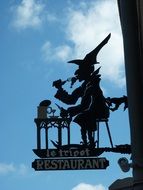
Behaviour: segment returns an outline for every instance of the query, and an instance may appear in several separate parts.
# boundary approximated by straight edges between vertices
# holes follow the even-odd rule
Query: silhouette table
[[[70,142],[70,125],[71,119],[69,118],[63,118],[56,116],[52,116],[54,117],[50,117],[45,119],[41,119],[37,118],[34,120],[36,124],[37,128],[37,149],[41,149],[41,129],[45,128],[45,143],[46,147],[44,148],[48,149],[48,129],[54,127],[58,129],[58,145],[61,146],[62,144],[62,129],[65,128],[67,129],[67,143],[69,146]]]

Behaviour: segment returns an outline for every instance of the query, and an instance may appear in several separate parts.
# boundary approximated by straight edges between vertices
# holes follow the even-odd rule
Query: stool
[[[109,137],[110,142],[111,146],[111,148],[113,148],[113,144],[110,131],[108,123],[108,119],[103,119],[105,118],[101,119],[96,119],[97,131],[97,148],[99,148],[99,124],[100,122],[104,122],[106,126],[108,135]],[[94,139],[95,137],[95,131],[94,133]]]

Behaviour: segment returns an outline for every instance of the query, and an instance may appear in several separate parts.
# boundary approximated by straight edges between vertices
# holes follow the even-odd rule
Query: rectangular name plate
[[[105,169],[109,166],[109,162],[106,158],[102,157],[104,158],[85,158],[63,159],[35,159],[34,163],[33,161],[32,164],[32,168],[33,168],[37,171],[43,171],[52,170],[50,171],[59,170],[77,170],[100,169]]]
[[[99,156],[103,151],[104,153],[104,149],[102,148],[98,149],[98,148],[91,149],[87,148],[79,148],[81,149],[76,148],[74,149],[33,149],[33,151],[38,157],[42,158],[46,158],[50,159],[55,158],[64,158],[73,157],[71,158],[76,157],[74,158],[79,157],[95,157]]]

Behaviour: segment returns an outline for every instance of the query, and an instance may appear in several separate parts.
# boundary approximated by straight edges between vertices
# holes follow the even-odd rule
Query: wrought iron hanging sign
[[[73,77],[64,81],[60,79],[53,82],[53,86],[57,89],[55,96],[55,98],[64,103],[68,105],[73,105],[75,106],[70,106],[66,109],[56,104],[56,106],[60,111],[60,116],[55,115],[56,110],[51,107],[51,100],[43,100],[39,105],[37,109],[37,118],[34,119],[37,129],[37,148],[33,149],[34,153],[41,159],[37,159],[32,163],[32,167],[37,171],[46,170],[74,170],[97,169],[106,169],[109,165],[109,161],[104,157],[98,157],[104,152],[111,152],[129,154],[131,153],[130,145],[127,144],[114,146],[111,135],[109,124],[108,125],[110,113],[117,110],[121,104],[124,104],[124,111],[128,106],[127,97],[125,96],[117,98],[104,97],[102,89],[100,87],[101,76],[99,73],[100,67],[95,70],[95,65],[100,63],[97,60],[97,56],[99,52],[105,44],[107,44],[110,38],[111,34],[109,34],[95,49],[86,55],[84,59],[78,59],[67,62],[70,63],[75,64],[79,67],[75,72]],[[73,144],[70,139],[71,131],[70,129],[71,121],[75,123],[80,126],[81,136],[81,143],[79,139],[79,144]],[[104,147],[100,147],[100,123],[106,124],[105,125],[109,139],[110,146]],[[63,87],[67,81],[71,81],[71,89],[75,82],[82,82],[81,86],[73,90],[73,91],[70,95]],[[49,129],[57,128],[58,133],[56,141],[50,139],[49,136]],[[41,147],[41,130],[44,129],[45,137],[45,148]],[[63,137],[62,135],[63,129],[67,130],[67,142],[65,145],[63,142]],[[81,97],[81,101],[78,105],[76,103],[79,99]],[[49,146],[49,138],[50,140],[53,147]]]

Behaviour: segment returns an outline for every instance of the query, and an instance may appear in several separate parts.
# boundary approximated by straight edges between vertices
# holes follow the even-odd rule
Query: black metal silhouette
[[[125,96],[118,98],[105,97],[100,86],[101,76],[99,73],[101,67],[95,70],[94,69],[94,65],[98,64],[97,60],[97,56],[102,47],[106,44],[110,38],[111,34],[109,34],[94,50],[87,54],[83,60],[73,60],[68,62],[78,65],[78,69],[75,71],[74,76],[63,81],[60,79],[53,82],[53,86],[57,89],[55,96],[55,98],[68,105],[71,105],[66,109],[65,109],[57,104],[56,105],[60,111],[60,116],[55,115],[56,110],[51,107],[51,100],[43,100],[39,105],[37,109],[37,118],[34,120],[36,124],[37,130],[37,149],[32,149],[36,155],[45,160],[35,160],[31,166],[37,170],[43,170],[44,164],[48,165],[49,164],[52,166],[47,168],[51,171],[51,167],[56,165],[58,167],[58,160],[63,163],[64,167],[60,169],[74,169],[67,167],[72,162],[76,161],[76,159],[68,159],[71,157],[78,158],[82,158],[80,165],[84,162],[85,168],[83,169],[101,169],[105,168],[109,165],[108,161],[104,157],[105,163],[103,168],[99,167],[89,167],[86,163],[90,162],[91,166],[93,162],[101,163],[103,158],[95,160],[90,157],[96,157],[100,155],[104,152],[111,152],[131,154],[131,149],[130,145],[118,145],[114,146],[112,139],[108,122],[110,114],[110,111],[115,111],[119,108],[121,104],[124,104],[124,111],[128,106],[127,96]],[[75,122],[80,126],[81,130],[81,136],[82,142],[78,144],[72,144],[70,138],[70,125],[71,121]],[[105,124],[109,138],[110,143],[111,147],[100,147],[100,132],[100,126],[99,126],[101,122]],[[76,81],[82,82],[81,86],[73,90],[73,91],[70,95],[63,87],[66,82],[71,82],[71,89]],[[57,128],[58,132],[57,140],[55,141],[51,140],[53,147],[49,147],[49,128]],[[67,144],[63,144],[62,133],[64,128],[68,129],[67,130]],[[41,147],[41,130],[44,129],[45,133],[45,147]],[[76,104],[80,97],[81,99],[80,103]],[[87,161],[84,157],[91,158]],[[67,160],[62,160],[63,157],[67,158]],[[95,136],[95,132],[97,132],[96,138]],[[52,164],[54,161],[54,165]]]
[[[84,81],[82,85],[78,88],[73,91],[71,95],[69,95],[64,89],[63,91],[62,85],[55,87],[58,89],[56,94],[55,97],[63,102],[67,104],[75,104],[79,98],[80,97],[82,97],[81,103],[77,106],[71,107],[66,110],[67,111],[63,110],[65,116],[66,112],[70,115],[70,117],[77,115],[77,117],[73,120],[81,126],[81,134],[83,142],[83,144],[87,144],[87,133],[90,145],[94,146],[95,145],[92,133],[96,130],[96,119],[104,119],[109,117],[109,110],[107,106],[101,89],[99,85],[100,79],[100,75],[98,74],[100,69],[99,67],[95,72],[94,69],[94,64],[97,64],[97,55],[103,46],[107,43],[110,38],[111,34],[109,34],[95,49],[88,54],[87,54],[83,60],[73,60],[68,62],[70,63],[74,63],[78,65],[79,69],[76,70],[75,75],[76,79],[80,81]],[[54,81],[54,87],[57,82],[57,81]],[[92,106],[91,104],[92,101]]]

